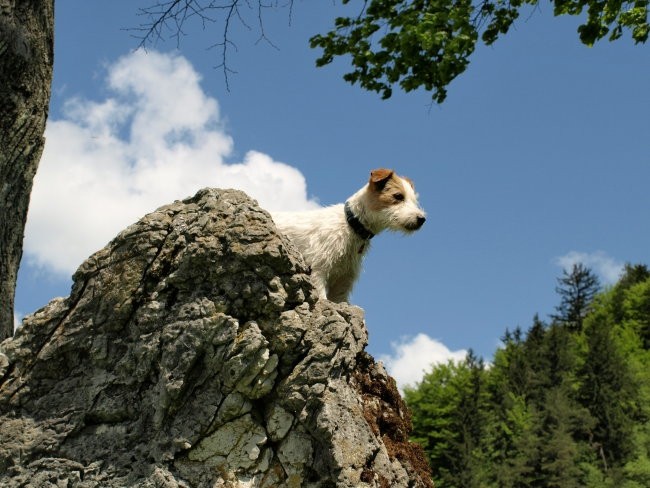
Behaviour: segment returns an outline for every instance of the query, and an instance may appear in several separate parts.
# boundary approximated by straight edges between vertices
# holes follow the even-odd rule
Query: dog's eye
[[[403,201],[404,199],[404,195],[401,193],[395,193],[393,196],[393,198],[397,201]]]

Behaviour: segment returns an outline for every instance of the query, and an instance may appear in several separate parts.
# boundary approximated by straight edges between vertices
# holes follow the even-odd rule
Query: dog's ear
[[[381,168],[371,171],[370,176],[369,183],[374,190],[378,191],[382,191],[389,179],[393,176],[394,172],[388,169]]]

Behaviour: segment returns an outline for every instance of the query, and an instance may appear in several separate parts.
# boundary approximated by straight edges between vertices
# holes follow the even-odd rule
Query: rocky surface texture
[[[316,300],[308,271],[297,251],[277,232],[268,214],[241,192],[229,190],[203,190],[193,197],[161,208],[125,230],[106,247],[80,265],[69,298],[56,299],[24,321],[16,336],[0,344],[0,487],[432,487],[422,452],[406,441],[411,420],[390,376],[363,351],[368,339],[361,308]]]

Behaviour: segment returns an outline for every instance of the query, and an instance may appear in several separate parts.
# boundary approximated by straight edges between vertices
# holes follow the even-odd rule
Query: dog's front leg
[[[315,288],[318,295],[318,299],[327,299],[327,285],[325,277],[320,274],[320,273],[312,271],[311,281]]]
[[[339,278],[332,281],[329,285],[327,292],[327,296],[328,300],[338,303],[349,301],[349,297],[356,279],[356,274],[350,275],[337,277]]]

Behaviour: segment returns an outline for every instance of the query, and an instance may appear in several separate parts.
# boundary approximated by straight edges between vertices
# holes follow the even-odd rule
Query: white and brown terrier
[[[386,229],[409,233],[419,229],[426,220],[425,213],[419,205],[413,183],[410,179],[396,175],[391,169],[377,169],[371,172],[369,182],[345,202],[316,210],[301,212],[280,212],[271,214],[279,230],[289,238],[302,254],[312,271],[311,277],[319,296],[335,302],[347,301],[354,283],[360,274],[362,258],[369,249],[370,240],[373,236]]]

